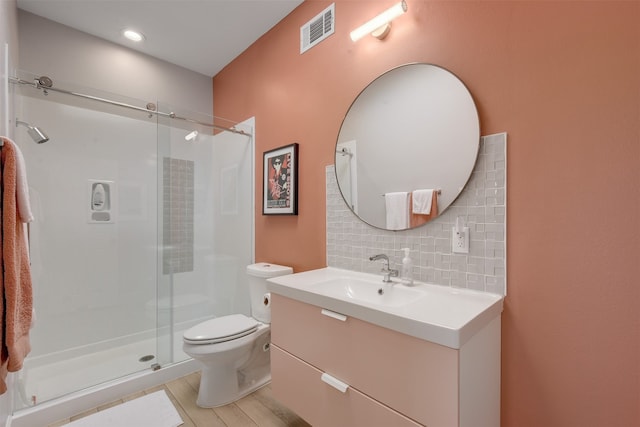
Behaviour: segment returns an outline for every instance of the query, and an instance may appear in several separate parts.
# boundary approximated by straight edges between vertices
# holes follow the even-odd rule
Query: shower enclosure
[[[35,320],[31,335],[32,351],[14,380],[14,407],[17,411],[139,372],[163,369],[188,358],[181,350],[183,331],[203,319],[234,313],[250,314],[245,266],[253,262],[253,195],[254,153],[252,119],[224,130],[208,126],[214,119],[158,102],[131,99],[90,88],[73,88],[73,94],[52,90],[66,85],[57,83],[50,89],[14,81],[15,119],[46,132],[50,141],[36,145],[23,125],[15,128],[15,139],[25,158],[34,220],[29,226],[30,252],[34,292]],[[37,77],[23,72],[18,79],[24,82],[37,81]]]

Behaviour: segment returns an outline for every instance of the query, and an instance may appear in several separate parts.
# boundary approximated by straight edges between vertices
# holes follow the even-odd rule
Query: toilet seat
[[[184,342],[190,344],[199,345],[214,344],[234,340],[250,334],[256,331],[258,327],[258,322],[254,319],[241,314],[234,314],[209,320],[201,323],[187,330],[183,335]]]

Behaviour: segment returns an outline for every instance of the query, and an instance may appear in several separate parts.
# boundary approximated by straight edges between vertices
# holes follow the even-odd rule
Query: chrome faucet
[[[385,254],[379,254],[369,257],[369,261],[374,261],[382,259],[385,260],[385,265],[380,272],[384,273],[383,282],[390,283],[391,281],[390,277],[397,277],[399,273],[397,269],[390,269],[389,264],[389,257]]]

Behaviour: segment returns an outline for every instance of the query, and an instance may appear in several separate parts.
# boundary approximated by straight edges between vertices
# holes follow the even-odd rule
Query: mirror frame
[[[480,125],[478,112],[470,91],[458,77],[443,67],[428,63],[409,63],[392,68],[374,79],[359,93],[345,114],[336,140],[334,162],[336,179],[342,198],[354,214],[364,222],[379,229],[392,230],[386,227],[384,194],[396,191],[412,191],[423,187],[441,191],[438,201],[438,212],[415,225],[392,231],[398,231],[416,228],[441,215],[458,197],[469,181],[476,163],[480,146]],[[376,150],[363,150],[362,141],[375,141]],[[388,175],[379,172],[387,170],[384,164],[399,165]],[[455,175],[445,180],[440,179],[455,168]],[[358,214],[359,208],[367,209],[367,215]],[[442,143],[425,145],[423,141],[438,141]],[[420,159],[418,164],[410,165],[410,159]],[[398,150],[401,142],[406,142],[406,149]],[[359,196],[351,202],[351,190]],[[436,159],[430,164],[425,164],[425,159]],[[416,170],[426,171],[418,177]],[[410,172],[401,178],[403,171]],[[425,115],[434,120],[424,120]],[[418,80],[409,82],[408,77]],[[356,135],[365,137],[357,140]],[[399,151],[398,157],[391,156]],[[342,159],[349,159],[347,165]]]

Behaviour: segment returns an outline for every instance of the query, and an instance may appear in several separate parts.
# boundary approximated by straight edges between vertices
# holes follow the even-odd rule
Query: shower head
[[[40,129],[25,122],[16,119],[16,126],[21,125],[25,126],[29,135],[36,143],[40,144],[49,141],[49,137]]]

